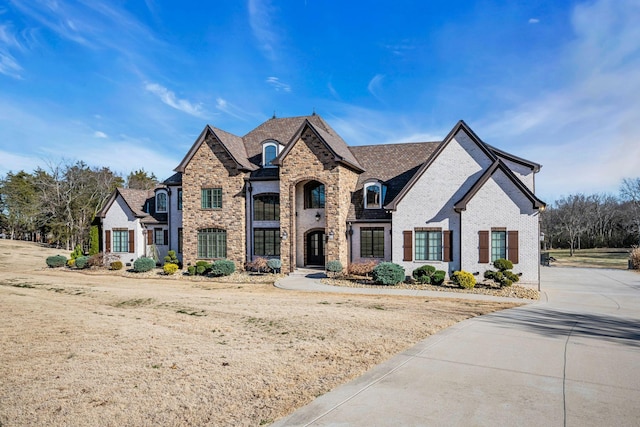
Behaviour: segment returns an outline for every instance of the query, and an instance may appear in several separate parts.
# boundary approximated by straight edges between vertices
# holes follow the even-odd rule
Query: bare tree
[[[574,256],[575,247],[580,235],[588,229],[589,202],[586,196],[582,194],[578,194],[561,198],[556,203],[558,211],[558,218],[561,228],[567,233],[570,247],[570,256]]]
[[[638,239],[638,244],[640,244],[640,178],[625,178],[622,182],[620,192],[622,200],[629,202],[632,208],[633,215],[631,219],[631,223],[635,229]]]

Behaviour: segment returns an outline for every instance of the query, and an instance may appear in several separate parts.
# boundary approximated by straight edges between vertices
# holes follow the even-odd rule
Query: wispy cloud
[[[248,4],[249,22],[253,33],[259,44],[260,48],[268,59],[273,60],[277,59],[277,51],[280,41],[280,37],[274,27],[273,22],[273,14],[275,9],[269,0],[249,0]]]
[[[5,24],[0,24],[0,73],[16,79],[22,79],[21,74],[22,68],[15,58],[11,53],[11,49],[21,49],[22,47],[18,41],[15,34],[10,26]]]
[[[108,138],[108,135],[105,133],[101,131],[95,131],[93,135],[95,138],[106,139]]]
[[[384,44],[383,47],[391,52],[397,56],[403,56],[408,54],[415,50],[416,47],[414,43],[409,40],[403,40],[398,43],[388,44]]]
[[[383,80],[385,76],[381,74],[376,74],[369,82],[367,88],[370,94],[374,96],[376,99],[381,100],[378,93],[381,88],[381,85]]]
[[[218,97],[216,100],[216,108],[221,111],[235,118],[239,119],[243,121],[247,121],[247,113],[242,109],[222,98]]]
[[[203,118],[205,115],[201,104],[195,104],[187,100],[177,98],[175,93],[156,83],[145,83],[145,90],[159,97],[162,102],[175,109],[194,116]]]
[[[276,91],[291,92],[291,86],[287,84],[280,81],[278,77],[268,77],[266,80],[267,83],[273,87]]]
[[[537,18],[530,18],[528,21],[529,24],[537,24],[541,21]]]

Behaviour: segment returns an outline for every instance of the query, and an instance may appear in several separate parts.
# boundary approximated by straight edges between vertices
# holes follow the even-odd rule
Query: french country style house
[[[305,266],[324,266],[327,261],[338,260],[344,265],[371,260],[394,262],[403,266],[408,275],[419,266],[429,264],[450,273],[459,269],[482,275],[498,257],[510,259],[523,282],[537,283],[539,279],[539,212],[546,206],[535,194],[535,175],[542,166],[486,144],[461,120],[442,141],[350,146],[317,114],[308,116],[269,119],[242,137],[207,125],[175,170],[175,174],[152,192],[118,189],[101,212],[103,251],[118,254],[127,263],[154,250],[162,256],[170,249],[175,250],[185,265],[193,265],[198,260],[231,259],[240,267],[257,257],[280,258],[284,273]]]

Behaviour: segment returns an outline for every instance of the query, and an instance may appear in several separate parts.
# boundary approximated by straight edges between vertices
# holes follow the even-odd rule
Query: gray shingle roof
[[[154,224],[167,223],[168,218],[166,213],[155,213],[155,190],[144,190],[121,188],[117,188],[103,208],[97,216],[103,218],[119,194],[135,216],[140,219],[142,223],[149,224]],[[150,213],[145,212],[146,207]]]

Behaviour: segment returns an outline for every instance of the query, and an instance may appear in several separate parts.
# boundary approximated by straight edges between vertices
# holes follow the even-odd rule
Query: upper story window
[[[259,194],[254,197],[254,220],[259,221],[280,221],[280,205],[279,194]]]
[[[263,144],[263,167],[275,167],[270,163],[278,156],[278,144],[272,141],[271,142],[267,142]]]
[[[182,210],[182,208],[183,202],[182,204],[183,193],[182,188],[179,188],[177,191],[177,208],[178,210]]]
[[[156,212],[167,212],[167,193],[163,191],[156,194]]]
[[[382,208],[382,205],[386,191],[386,187],[378,182],[372,182],[364,185],[363,194],[364,192],[364,207],[367,209],[378,209]]]
[[[304,208],[325,208],[325,185],[317,181],[311,181],[304,185]]]
[[[201,191],[201,209],[217,209],[222,208],[222,188],[202,188]]]

